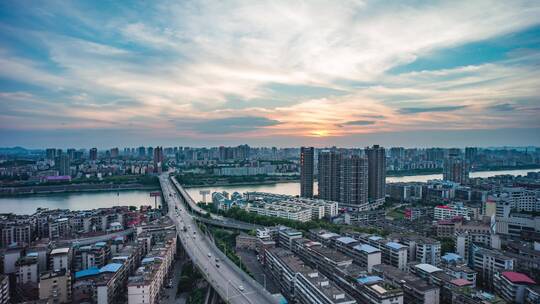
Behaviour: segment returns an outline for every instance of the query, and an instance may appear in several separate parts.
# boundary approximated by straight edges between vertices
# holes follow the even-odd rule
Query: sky
[[[275,1],[0,1],[0,146],[49,147],[116,147],[146,145],[193,146],[249,144],[255,146],[296,146],[300,145],[358,147],[374,144],[389,146],[497,146],[540,145],[540,1]]]

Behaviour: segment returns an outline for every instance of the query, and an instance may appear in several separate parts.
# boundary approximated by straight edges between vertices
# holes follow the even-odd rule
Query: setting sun
[[[330,131],[324,130],[316,130],[311,133],[312,136],[321,137],[325,137],[330,135],[329,132]]]

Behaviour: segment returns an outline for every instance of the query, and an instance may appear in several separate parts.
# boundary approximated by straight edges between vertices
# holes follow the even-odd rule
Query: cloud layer
[[[381,3],[366,1],[256,1],[158,1],[128,5],[121,3],[51,2],[42,5],[14,2],[0,4],[0,145],[37,144],[28,134],[63,134],[68,131],[100,135],[104,129],[119,142],[133,134],[139,134],[141,141],[178,139],[198,144],[239,141],[282,145],[294,138],[316,145],[339,143],[354,146],[360,136],[398,132],[425,132],[481,130],[509,130],[519,128],[539,128],[540,100],[540,51],[540,5],[531,1],[417,2]],[[520,139],[520,143],[540,144],[539,136]],[[71,144],[84,147],[83,141]]]

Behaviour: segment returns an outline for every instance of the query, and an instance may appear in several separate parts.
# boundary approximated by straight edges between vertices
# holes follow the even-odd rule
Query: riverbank
[[[183,185],[184,188],[190,188],[213,187],[236,186],[246,186],[269,185],[277,184],[292,183],[298,183],[300,179],[290,179],[286,180],[272,180],[268,181],[252,182],[240,182],[236,183],[218,182],[210,184],[206,183],[205,184],[201,184]]]
[[[138,189],[136,190],[120,189],[115,191],[104,190],[40,194],[22,195],[6,197],[0,197],[0,213],[31,214],[35,213],[38,208],[81,210],[89,210],[99,208],[107,208],[115,206],[134,206],[138,208],[141,206],[155,206],[157,201],[158,207],[161,203],[161,197],[154,197],[150,196],[151,193],[157,189],[147,190]]]
[[[222,180],[217,180],[213,183],[189,184],[182,184],[186,188],[220,187],[233,186],[249,186],[268,185],[290,183],[297,183],[301,181],[298,177],[297,179],[276,180],[241,182],[229,182]],[[423,169],[421,170],[412,170],[393,172],[387,173],[386,177],[407,177],[422,176],[442,174],[442,169]],[[471,171],[471,173],[494,172],[502,171],[501,172],[520,170],[540,170],[540,166],[519,166],[517,167],[497,167],[496,169],[488,170],[477,170]]]
[[[26,196],[48,194],[68,193],[89,192],[102,192],[117,191],[140,190],[150,191],[153,190],[160,190],[159,185],[153,186],[154,185],[132,184],[102,184],[73,184],[57,185],[35,186],[13,187],[4,187],[0,188],[0,197]]]

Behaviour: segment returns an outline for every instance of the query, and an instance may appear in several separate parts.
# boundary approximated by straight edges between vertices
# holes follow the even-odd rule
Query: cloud
[[[172,137],[187,137],[204,140],[213,136],[242,134],[242,139],[249,140],[279,136],[300,137],[316,133],[347,137],[358,134],[435,129],[462,130],[469,128],[513,128],[524,125],[537,126],[540,72],[536,67],[540,59],[540,47],[529,39],[526,52],[513,50],[494,61],[467,60],[467,66],[441,65],[447,68],[396,74],[390,69],[479,41],[504,43],[509,36],[539,24],[540,4],[523,1],[503,2],[492,1],[380,4],[375,2],[343,1],[292,2],[288,1],[240,1],[231,2],[191,1],[175,2],[159,1],[142,4],[105,4],[97,10],[85,4],[59,2],[30,5],[16,3],[0,7],[9,16],[0,18],[0,94],[0,106],[3,111],[1,126],[8,125],[23,129],[50,129],[53,133],[59,122],[66,122],[65,128],[152,130]],[[24,95],[33,97],[17,101],[12,92]],[[508,99],[518,104],[520,111],[512,111]],[[383,118],[385,123],[374,123]]]
[[[513,105],[508,103],[501,103],[503,104],[499,104],[488,106],[487,108],[492,110],[504,112],[513,111],[517,108]]]
[[[265,117],[246,116],[244,117],[232,117],[217,119],[213,119],[199,122],[192,125],[193,130],[199,133],[212,134],[219,134],[242,133],[253,131],[262,128],[278,125],[280,121],[269,119]]]
[[[404,114],[415,114],[419,113],[440,112],[449,112],[459,110],[464,108],[467,106],[441,106],[439,107],[413,107],[403,108],[399,109],[399,113]]]
[[[343,123],[343,125],[347,125],[360,126],[372,125],[376,123],[376,121],[366,120],[358,120],[354,121],[350,121]]]

